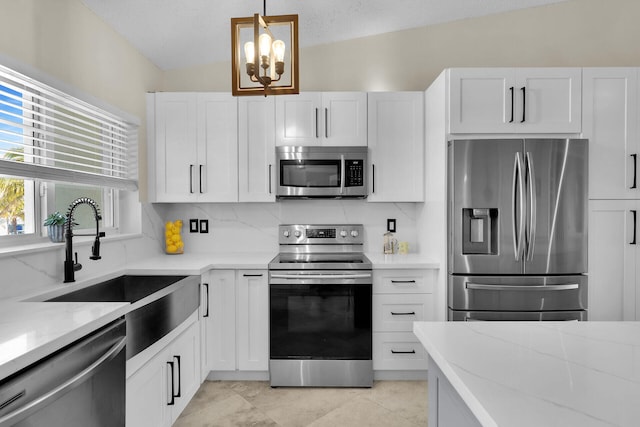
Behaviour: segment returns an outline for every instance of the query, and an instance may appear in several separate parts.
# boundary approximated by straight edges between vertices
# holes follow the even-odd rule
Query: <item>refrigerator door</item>
[[[524,176],[523,139],[503,139],[499,140],[454,140],[449,142],[448,151],[449,173],[448,182],[449,272],[459,274],[523,274],[523,268],[525,220],[525,187]]]
[[[537,275],[556,274],[578,274],[587,272],[587,253],[588,141],[584,139],[527,139],[524,144],[526,215],[524,273]]]

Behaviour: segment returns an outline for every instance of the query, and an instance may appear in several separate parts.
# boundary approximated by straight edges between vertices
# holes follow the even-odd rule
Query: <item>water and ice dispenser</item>
[[[463,254],[482,254],[493,255],[497,254],[498,249],[497,245],[498,239],[498,208],[463,208],[462,211],[462,250]]]

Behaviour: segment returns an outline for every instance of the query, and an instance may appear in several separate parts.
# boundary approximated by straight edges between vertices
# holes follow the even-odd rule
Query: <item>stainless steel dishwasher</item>
[[[14,426],[27,427],[39,426],[56,427],[112,427],[125,425],[125,369],[126,365],[125,348],[125,321],[120,319],[75,342],[42,360],[0,381],[0,427]]]

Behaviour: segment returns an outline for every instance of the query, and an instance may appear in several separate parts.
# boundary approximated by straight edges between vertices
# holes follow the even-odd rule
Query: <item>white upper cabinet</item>
[[[420,92],[370,92],[368,97],[369,178],[370,188],[368,202],[424,202],[424,94]]]
[[[275,106],[274,97],[240,97],[238,101],[239,112],[238,117],[238,198],[240,202],[275,202]]]
[[[450,108],[450,123],[449,134],[485,133],[579,133],[581,129],[581,68],[461,68],[450,70],[450,90],[449,94]]]
[[[149,199],[153,202],[233,202],[238,200],[237,181],[237,100],[228,93],[159,93],[147,95],[149,131],[148,157],[149,175]]]
[[[363,92],[308,92],[297,95],[276,97],[276,145],[300,145],[311,146],[316,145],[339,146],[367,146],[367,94]]]
[[[589,199],[627,199],[640,198],[637,164],[640,147],[638,139],[638,72],[636,68],[584,68],[583,73],[583,137],[589,138]]]

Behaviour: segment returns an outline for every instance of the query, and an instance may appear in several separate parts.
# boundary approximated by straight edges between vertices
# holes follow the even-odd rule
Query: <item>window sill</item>
[[[0,258],[11,257],[23,254],[32,254],[40,252],[45,252],[59,250],[65,248],[65,243],[53,243],[47,238],[43,238],[40,242],[28,244],[2,247],[0,247]],[[142,237],[142,233],[131,233],[129,234],[120,234],[108,235],[100,239],[101,242],[110,242],[133,239]],[[90,246],[94,243],[94,238],[90,236],[77,236],[79,237],[74,237],[73,242],[74,247]]]

